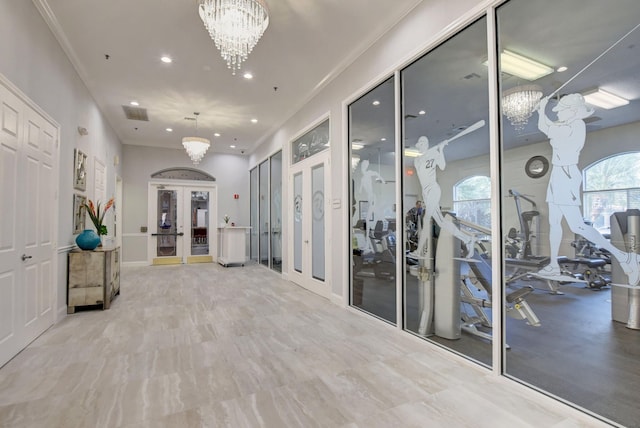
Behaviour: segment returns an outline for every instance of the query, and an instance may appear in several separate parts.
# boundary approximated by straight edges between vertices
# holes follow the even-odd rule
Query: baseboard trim
[[[149,263],[145,261],[129,262],[124,262],[124,260],[121,264],[122,267],[142,267],[149,266]]]

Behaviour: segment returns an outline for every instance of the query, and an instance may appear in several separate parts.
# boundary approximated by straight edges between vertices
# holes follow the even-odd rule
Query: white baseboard
[[[331,292],[330,300],[332,303],[337,305],[341,307],[345,307],[346,306],[345,303],[343,296],[338,294],[332,293]]]
[[[56,317],[54,324],[56,324],[63,320],[67,315],[67,307],[68,306],[64,305],[57,310]]]
[[[140,261],[136,262],[122,262],[121,265],[123,267],[140,267],[149,266],[149,263],[145,261]]]

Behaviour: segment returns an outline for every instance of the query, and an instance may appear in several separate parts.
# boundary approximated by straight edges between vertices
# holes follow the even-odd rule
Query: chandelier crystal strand
[[[503,112],[518,132],[522,131],[527,124],[529,119],[538,105],[543,93],[540,87],[536,85],[523,85],[509,89],[503,94],[502,101],[502,106]]]
[[[265,31],[269,23],[268,11],[264,0],[200,0],[199,7],[199,14],[210,36],[234,75],[246,59]]]

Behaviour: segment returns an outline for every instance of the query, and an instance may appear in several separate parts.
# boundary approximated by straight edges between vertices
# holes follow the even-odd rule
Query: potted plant
[[[83,207],[87,212],[95,228],[95,233],[92,229],[87,229],[80,233],[76,239],[76,242],[79,247],[84,250],[92,250],[101,244],[101,237],[108,234],[107,226],[103,224],[104,217],[106,213],[114,204],[114,200],[112,197],[102,209],[100,202],[93,203],[90,199],[88,204],[84,204]]]

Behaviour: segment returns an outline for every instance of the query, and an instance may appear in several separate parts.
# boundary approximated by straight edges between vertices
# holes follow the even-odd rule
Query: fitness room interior
[[[365,40],[351,40],[349,55],[332,64],[320,64],[321,51],[300,56],[319,69],[315,79],[275,72],[296,65],[291,52],[323,34],[295,23],[301,36],[262,55],[271,79],[302,79],[275,87],[257,76],[248,84],[239,71],[233,78],[200,21],[197,26],[210,51],[192,47],[192,26],[159,15],[198,3],[194,0],[159,1],[156,15],[148,14],[151,1],[103,2],[80,0],[0,0],[0,98],[14,87],[58,125],[57,178],[45,183],[47,201],[58,205],[43,222],[54,227],[51,320],[33,346],[28,342],[5,360],[0,346],[0,426],[341,426],[461,426],[640,427],[640,0],[420,0],[331,2],[292,0],[266,0],[273,9],[290,12],[289,21],[303,16],[340,41],[321,47],[332,53],[353,28],[376,27],[370,16],[332,15],[326,11],[348,3],[351,11],[367,6],[394,17]],[[152,88],[155,93],[214,104],[236,128],[263,127],[247,154],[217,145],[195,169],[177,138],[164,147],[126,142],[108,119],[122,114],[122,94],[108,94],[111,113],[102,105],[60,36],[57,10],[76,31],[74,40],[99,67],[92,76],[135,74],[138,80],[180,75],[175,88]],[[123,197],[107,226],[120,232],[123,290],[109,310],[67,314],[67,255],[75,250],[72,196],[97,197],[72,186],[76,147],[93,160],[106,159],[104,197],[119,185]],[[245,229],[247,266],[224,267],[217,263],[190,264],[176,255],[175,266],[152,266],[154,210],[163,204],[153,199],[152,175],[173,167],[212,178],[198,198],[192,221],[200,227],[199,212],[211,216],[207,228],[228,231],[225,217]],[[208,85],[215,81],[242,101],[261,90],[269,95],[270,123],[248,124]],[[166,44],[184,49],[183,67],[140,72],[148,56],[157,27],[175,37]],[[27,198],[20,186],[8,186],[11,146],[0,138],[0,194]],[[86,30],[99,21],[128,56],[102,59],[108,40]],[[7,275],[0,271],[0,345],[8,334]],[[5,238],[14,232],[4,203],[0,232],[0,267],[7,260]],[[216,236],[197,235],[198,256],[214,261]],[[195,75],[209,79],[188,94],[179,90]],[[381,388],[372,378],[378,368],[392,380]],[[217,423],[184,424],[189,417],[210,416]],[[111,28],[118,20],[135,27],[135,33]],[[173,253],[179,234],[174,216],[170,244]],[[287,91],[297,92],[299,104],[282,102]],[[25,258],[16,252],[11,264],[24,270]],[[388,423],[384,417],[406,418],[407,425]],[[297,389],[281,380],[293,378],[304,386]],[[138,28],[144,17],[158,25]],[[269,30],[276,30],[279,17],[273,17]],[[152,136],[166,138],[164,126]]]
[[[638,234],[640,230],[640,54],[640,3],[632,2],[615,3],[570,1],[510,1],[497,8],[495,18],[497,50],[500,54],[501,117],[492,122],[489,95],[496,89],[487,68],[487,18],[478,19],[349,104],[353,259],[351,305],[392,324],[401,319],[405,330],[491,368],[492,342],[502,336],[492,328],[492,304],[504,302],[504,365],[505,375],[627,426],[639,427],[637,387],[640,383],[640,289],[629,288],[638,285]],[[401,157],[393,138],[399,133],[405,146]],[[401,119],[396,123],[394,99],[401,105]],[[499,147],[490,147],[491,138],[500,139]],[[400,198],[404,213],[395,209]]]

